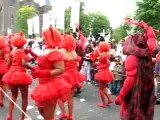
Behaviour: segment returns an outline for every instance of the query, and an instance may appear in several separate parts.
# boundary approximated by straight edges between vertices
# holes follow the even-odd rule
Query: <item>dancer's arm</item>
[[[33,52],[30,48],[28,48],[24,50],[27,55],[28,53],[35,59],[37,59],[38,55]]]
[[[115,102],[117,103],[115,104],[121,104],[124,99],[133,87],[136,77],[137,72],[138,62],[136,56],[132,55],[131,55],[127,57],[125,63],[126,75],[127,75],[122,88],[121,89],[119,95],[117,97]]]

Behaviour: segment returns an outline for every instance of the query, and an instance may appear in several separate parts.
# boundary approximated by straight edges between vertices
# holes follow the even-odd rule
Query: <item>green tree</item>
[[[71,7],[70,7],[66,9],[65,12],[65,31],[69,32],[70,28],[70,24],[71,12]]]
[[[103,29],[106,31],[108,31],[109,26],[110,26],[108,18],[100,13],[101,12],[89,13],[85,13],[85,7],[86,7],[83,1],[82,3],[81,1],[80,6],[80,25],[84,34],[86,35],[84,36],[88,36],[91,31],[94,35],[97,33],[99,33],[103,31]],[[71,7],[65,10],[65,30],[68,31],[70,27],[70,23],[71,11]]]
[[[17,11],[16,16],[16,26],[19,30],[23,32],[27,35],[28,30],[27,19],[28,19],[36,15],[37,11],[34,7],[27,5],[28,6],[23,6]]]
[[[130,29],[128,25],[120,25],[119,27],[113,30],[113,37],[116,41],[117,42],[121,40],[127,36],[128,34],[127,35],[127,30],[129,30]]]
[[[96,13],[91,13],[89,14],[90,18],[90,23],[91,31],[94,35],[98,33],[102,33],[104,31],[102,30],[108,31],[110,27],[110,23],[107,17],[102,14],[99,12],[94,12]]]
[[[140,0],[142,1],[138,1],[137,4],[138,8],[135,15],[137,15],[134,17],[138,20],[142,20],[149,24],[150,25],[157,29],[160,29],[160,22],[159,24],[160,17],[159,12],[160,14],[160,8],[159,10],[160,6],[160,0]]]

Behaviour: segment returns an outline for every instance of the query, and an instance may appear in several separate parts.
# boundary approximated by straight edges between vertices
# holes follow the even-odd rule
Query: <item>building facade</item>
[[[43,13],[45,13],[52,9],[52,7],[50,3],[50,0],[45,0],[45,4],[44,5],[40,7],[39,4],[35,3],[34,0],[0,0],[0,34],[7,34],[9,32],[16,32],[17,28],[16,30],[16,23],[15,25],[16,17],[16,12],[21,6],[28,5],[32,6],[36,8],[38,12],[38,14],[40,17],[40,32],[42,28],[43,18],[42,20]]]

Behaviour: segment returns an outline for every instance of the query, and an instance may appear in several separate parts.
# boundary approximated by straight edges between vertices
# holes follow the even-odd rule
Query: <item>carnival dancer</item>
[[[68,102],[68,110],[69,114],[68,116],[68,120],[72,120],[73,118],[72,119],[73,115],[72,117],[73,111],[73,103],[74,99],[73,101],[74,92],[76,87],[81,87],[82,82],[85,80],[85,76],[81,74],[78,70],[79,60],[80,62],[80,57],[76,54],[75,50],[76,46],[76,42],[73,36],[71,35],[65,35],[64,40],[62,42],[62,46],[61,44],[62,49],[61,51],[63,54],[65,59],[64,60],[65,66],[65,70],[62,76],[63,76],[64,79],[72,86],[72,90],[70,96],[70,97],[67,102]],[[66,112],[64,106],[64,105],[61,101],[60,99],[59,104],[62,111],[62,115],[61,118],[67,118]]]
[[[10,50],[5,40],[5,37],[4,36],[0,36],[0,85],[1,89],[5,91],[5,86],[1,79],[2,79],[2,77],[8,70],[9,69],[7,59],[10,52]],[[0,91],[0,106],[3,107],[4,106],[3,102],[4,98],[4,93],[3,95],[2,91]]]
[[[45,50],[43,55],[37,56],[34,53],[34,57],[36,57],[36,59],[38,66],[37,68],[33,68],[32,71],[32,76],[39,79],[39,83],[33,90],[31,94],[32,99],[35,100],[36,106],[37,106],[40,113],[43,117],[46,120],[55,120],[55,116],[54,115],[57,102],[58,99],[65,100],[67,100],[69,96],[71,90],[71,86],[63,79],[62,80],[61,74],[63,73],[64,69],[64,58],[63,54],[59,52],[58,48],[59,48],[61,42],[61,38],[60,34],[57,29],[54,29],[51,25],[49,28],[44,31],[43,32],[42,34],[44,38]],[[33,54],[33,53],[30,49],[29,53]]]
[[[26,39],[23,33],[15,33],[11,40],[11,44],[17,48],[15,49],[10,54],[11,56],[8,60],[11,66],[10,67],[9,71],[2,77],[2,81],[10,86],[12,97],[11,95],[12,100],[16,102],[16,100],[18,96],[18,91],[20,90],[22,98],[22,109],[25,113],[28,103],[28,87],[32,82],[32,77],[28,74],[26,72],[26,68],[30,68],[30,67],[27,63],[28,59],[29,61],[29,56],[26,55],[24,51],[23,46],[25,45],[26,41]],[[10,100],[9,104],[9,108],[7,118],[7,120],[12,120],[13,118],[12,112],[13,112],[14,105]],[[23,113],[20,118],[20,120],[24,120],[25,116]]]
[[[110,49],[110,44],[106,42],[100,42],[97,49],[99,53],[95,52],[95,55],[98,56],[98,63],[96,64],[98,71],[95,75],[95,79],[98,81],[99,85],[99,92],[100,98],[102,102],[97,104],[99,107],[103,107],[104,108],[108,105],[112,103],[112,100],[110,95],[109,95],[107,90],[106,89],[106,84],[110,83],[114,78],[113,75],[109,69],[110,61],[109,51]],[[108,101],[106,104],[105,97],[107,97]],[[93,58],[93,54],[91,54],[92,57],[90,58]]]
[[[152,27],[148,25],[144,22],[137,22],[131,19],[126,18],[126,22],[128,23],[137,25],[143,27],[145,31],[145,33],[136,33],[128,36],[123,45],[123,51],[127,56],[125,62],[126,78],[123,85],[122,89],[121,89],[119,94],[116,98],[115,103],[119,105],[121,105],[120,114],[122,120],[153,120],[154,112],[155,97],[154,94],[154,79],[153,68],[152,57],[153,53],[156,49],[156,36],[154,31]]]

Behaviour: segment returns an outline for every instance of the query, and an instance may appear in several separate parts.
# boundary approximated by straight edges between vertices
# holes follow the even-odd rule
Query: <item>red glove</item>
[[[121,96],[117,96],[115,100],[115,104],[117,105],[121,105],[123,100]]]
[[[38,56],[29,48],[27,48],[24,50],[27,55],[28,53],[35,59],[37,59]]]
[[[51,75],[51,74],[49,70],[33,70],[32,73],[33,78],[44,78],[52,76]]]
[[[144,21],[140,21],[142,22],[139,22],[139,26],[142,27],[146,28],[147,27],[148,27],[147,23],[144,22]]]
[[[30,48],[27,48],[25,49],[24,50],[27,55],[31,50]]]

